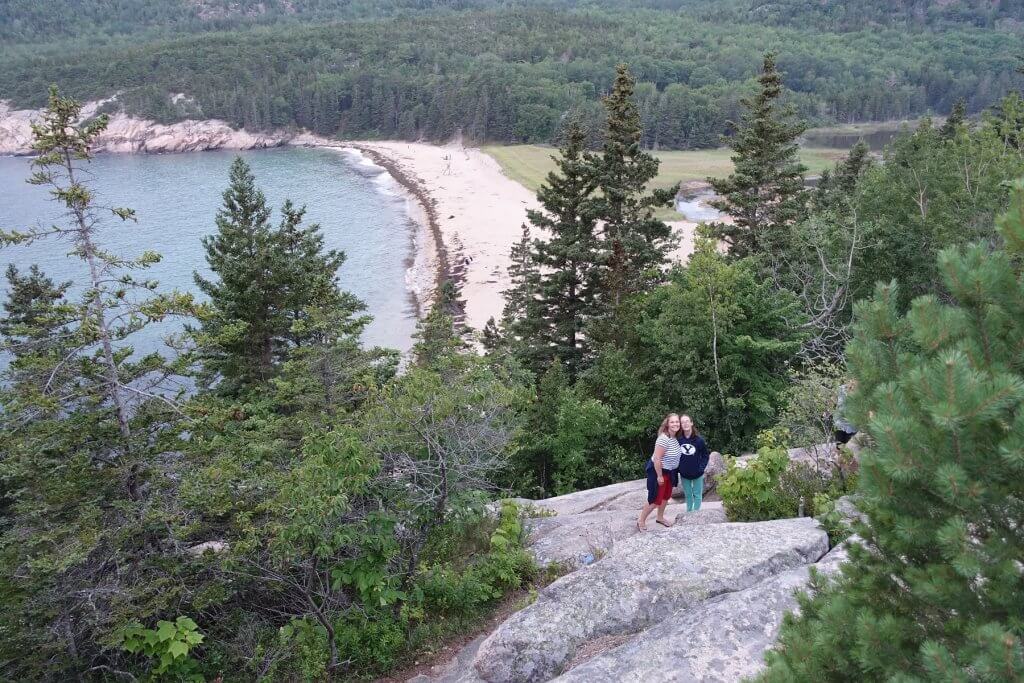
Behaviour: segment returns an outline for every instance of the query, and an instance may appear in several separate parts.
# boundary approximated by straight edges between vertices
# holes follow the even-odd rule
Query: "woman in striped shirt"
[[[665,417],[659,429],[653,455],[646,464],[647,482],[647,503],[642,510],[636,526],[641,531],[647,531],[646,521],[651,511],[657,508],[656,522],[669,528],[673,524],[664,518],[664,512],[676,481],[676,475],[680,460],[680,445],[677,439],[680,428],[680,417],[673,413]]]

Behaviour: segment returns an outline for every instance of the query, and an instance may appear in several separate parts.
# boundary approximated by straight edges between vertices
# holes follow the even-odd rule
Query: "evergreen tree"
[[[303,331],[316,335],[312,328],[294,324],[304,318],[307,307],[349,306],[338,287],[337,271],[344,260],[344,254],[333,250],[324,252],[319,225],[302,225],[305,208],[295,208],[289,200],[283,205],[281,222],[276,229],[269,224],[271,211],[248,165],[239,156],[231,165],[229,186],[223,195],[224,203],[216,217],[217,233],[203,238],[207,262],[216,277],[212,280],[195,273],[195,282],[210,299],[210,311],[203,319],[198,341],[204,381],[209,385],[219,381],[219,390],[229,394],[270,381],[290,349],[305,342]]]
[[[546,184],[539,189],[537,197],[543,209],[528,212],[529,221],[545,236],[534,242],[534,259],[540,270],[539,305],[542,316],[542,327],[539,342],[548,346],[548,359],[559,358],[565,364],[570,383],[574,381],[589,354],[583,332],[588,318],[592,313],[599,283],[597,267],[600,252],[593,198],[595,183],[585,154],[586,132],[574,122],[567,130],[565,141],[556,160],[557,169],[548,175]]]
[[[305,319],[307,307],[337,307],[350,315],[365,309],[365,305],[347,293],[343,295],[339,288],[337,271],[345,261],[344,253],[334,250],[323,251],[323,238],[319,224],[302,225],[306,207],[295,207],[290,200],[286,200],[281,209],[282,218],[276,236],[281,241],[282,257],[282,267],[276,284],[282,291],[288,329],[284,336],[292,345],[298,346],[309,340],[303,334],[309,334],[315,339],[319,338],[316,325],[304,326],[295,324]]]
[[[812,214],[827,211],[836,211],[848,213],[852,205],[858,181],[864,173],[873,163],[868,145],[862,139],[854,145],[845,159],[837,163],[833,169],[824,169],[817,185],[811,194],[809,206]]]
[[[531,371],[538,372],[549,352],[546,341],[541,338],[541,331],[544,325],[539,297],[541,277],[534,251],[535,247],[529,226],[524,224],[522,228],[522,238],[510,248],[510,262],[508,270],[511,287],[504,292],[505,302],[502,317],[502,338],[514,355]]]
[[[708,178],[718,197],[711,205],[734,219],[731,224],[721,222],[710,224],[709,235],[728,244],[732,257],[740,258],[759,253],[771,254],[785,247],[785,230],[803,215],[806,201],[803,185],[806,168],[799,160],[797,139],[805,129],[804,123],[793,120],[794,114],[792,107],[781,108],[778,101],[783,91],[782,77],[776,68],[774,54],[765,54],[761,73],[758,79],[760,90],[753,99],[745,98],[740,102],[746,110],[729,145],[733,150],[734,172],[724,179]]]
[[[452,281],[446,280],[439,289],[437,297],[428,315],[418,322],[412,354],[416,364],[421,367],[436,369],[443,367],[455,356],[466,349],[466,345],[456,329],[456,324],[453,312],[458,309],[458,289]]]
[[[600,315],[605,318],[600,336],[613,340],[619,334],[613,319],[620,315],[630,295],[646,291],[664,277],[661,267],[670,248],[671,229],[654,215],[654,209],[670,205],[679,187],[647,192],[648,184],[657,176],[659,161],[641,148],[642,129],[639,112],[634,99],[635,80],[625,64],[619,64],[612,91],[603,101],[607,116],[604,142],[600,155],[589,155],[594,187],[598,190],[593,202],[593,213],[586,220],[596,219],[601,224],[600,295],[595,300]]]
[[[3,350],[11,354],[13,362],[7,371],[11,389],[33,391],[51,381],[50,376],[68,348],[63,338],[72,321],[73,307],[64,299],[71,282],[56,285],[34,263],[27,274],[22,275],[14,264],[9,264],[6,273],[8,298],[3,307],[5,316],[0,319],[0,336],[3,340]],[[74,370],[69,367],[63,375]]]
[[[178,367],[155,352],[138,358],[131,347],[131,336],[155,320],[192,313],[191,297],[179,294],[153,294],[158,284],[135,275],[160,258],[150,251],[133,260],[104,249],[99,238],[107,210],[122,221],[134,217],[129,208],[104,209],[86,182],[81,166],[91,158],[90,146],[108,122],[105,117],[80,125],[81,106],[53,88],[42,121],[33,127],[37,156],[29,183],[44,187],[66,211],[67,224],[22,232],[0,233],[0,243],[25,243],[52,236],[72,244],[71,256],[83,261],[87,275],[79,295],[68,297],[68,284],[56,285],[34,266],[24,276],[12,267],[7,270],[9,289],[0,328],[0,349],[12,357],[0,375],[0,473],[4,512],[0,532],[0,593],[6,608],[0,616],[0,658],[5,676],[15,680],[71,680],[100,663],[120,611],[134,599],[140,576],[146,573],[156,553],[149,524],[154,494],[165,478],[151,476],[160,444],[170,437],[181,416],[175,384],[169,383]]]
[[[928,294],[915,300],[908,315],[901,317],[895,284],[877,286],[875,298],[857,304],[856,336],[847,353],[858,387],[848,404],[848,417],[868,433],[871,445],[860,453],[860,508],[870,521],[857,527],[861,540],[850,547],[850,560],[834,582],[815,580],[816,597],[801,599],[800,617],[787,617],[777,651],[770,654],[765,681],[894,680],[1007,681],[1024,680],[1024,586],[1020,562],[1024,549],[1019,523],[1024,516],[1024,383],[1019,346],[1024,336],[1024,268],[1024,183],[1017,181],[1010,212],[998,222],[1005,248],[995,251],[984,244],[943,250],[937,261],[952,304]]]
[[[961,98],[956,101],[950,114],[944,123],[940,130],[940,134],[943,139],[952,139],[956,135],[960,128],[966,124],[966,102],[964,98]]]
[[[556,160],[556,170],[549,173],[537,196],[542,208],[528,211],[529,224],[539,230],[541,237],[530,240],[531,230],[525,226],[523,239],[511,250],[512,263],[509,270],[513,285],[506,293],[506,304],[503,327],[516,344],[517,356],[537,375],[557,356],[563,360],[571,379],[575,378],[587,354],[583,331],[587,319],[592,315],[598,281],[597,270],[600,252],[593,198],[595,183],[589,161],[585,156],[586,134],[575,122],[567,128],[565,141]]]
[[[62,357],[46,356],[22,357],[22,371],[30,364],[35,374],[49,371],[52,376],[36,399],[51,402],[51,408],[65,410],[74,405],[88,404],[116,426],[120,439],[112,454],[131,448],[132,420],[140,405],[153,401],[170,404],[174,391],[163,384],[174,371],[158,353],[134,359],[129,336],[152,322],[173,315],[187,315],[192,309],[191,297],[175,293],[153,295],[157,282],[140,279],[134,274],[158,262],[161,256],[149,250],[133,260],[104,250],[98,235],[108,214],[122,221],[135,220],[132,209],[101,206],[85,178],[81,165],[92,158],[91,145],[109,123],[105,115],[80,125],[81,104],[61,95],[55,87],[50,89],[48,106],[40,123],[33,124],[34,148],[39,154],[32,162],[34,171],[28,183],[48,188],[52,198],[65,209],[69,224],[25,231],[0,232],[0,244],[24,244],[52,237],[72,243],[71,255],[83,261],[88,274],[81,300],[73,304],[58,301],[67,287],[56,288],[37,271],[31,271],[27,281],[18,282],[7,309],[12,316],[5,324],[9,346],[17,347],[19,335],[32,333],[25,325],[61,325],[60,342],[68,352]],[[35,311],[25,311],[27,297]]]
[[[255,187],[255,179],[247,163],[237,156],[230,169],[230,184],[223,194],[223,206],[216,215],[217,233],[203,238],[207,262],[217,279],[208,279],[194,273],[195,284],[210,298],[212,314],[203,319],[200,345],[206,382],[222,381],[221,389],[230,392],[268,380],[272,373],[276,339],[289,327],[287,319],[288,310],[283,307],[283,293],[271,277],[276,245],[270,222],[271,211],[262,192]]]
[[[502,346],[503,342],[503,338],[497,322],[492,315],[486,323],[482,333],[482,337],[481,342],[485,352],[489,355],[496,353]]]

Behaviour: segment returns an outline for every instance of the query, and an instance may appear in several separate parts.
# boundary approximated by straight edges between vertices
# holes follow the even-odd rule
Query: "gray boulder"
[[[847,495],[841,497],[835,501],[835,509],[843,518],[847,523],[851,523],[856,520],[867,523],[867,516],[857,508],[855,497],[851,495]]]
[[[682,511],[677,514],[674,522],[678,525],[700,525],[724,523],[728,521],[726,514],[721,501],[709,501],[702,504],[701,509],[696,511]]]
[[[721,453],[715,451],[710,453],[710,458],[705,472],[704,483],[704,494],[716,490],[718,478],[726,472],[726,466],[724,458]]]
[[[657,680],[687,682],[710,681],[732,682],[757,673],[762,668],[764,652],[775,643],[784,613],[796,608],[796,592],[806,587],[809,577],[807,566],[801,566],[765,580],[746,590],[725,594],[680,610],[625,644],[576,667],[554,680],[566,683],[581,683],[593,681],[638,681]]]
[[[628,507],[605,509],[573,515],[561,515],[528,519],[526,523],[528,534],[528,547],[536,562],[543,567],[556,562],[567,568],[589,565],[607,555],[617,543],[641,533],[637,530],[636,523],[642,505],[646,499],[631,496]],[[727,521],[721,501],[709,501],[698,511],[686,513],[683,505],[674,502],[666,508],[666,519],[673,520],[675,524],[696,525],[723,523]],[[667,528],[655,522],[653,511],[647,522],[647,533],[661,534],[667,532]]]
[[[592,681],[644,681],[654,679],[683,682],[730,683],[755,675],[764,668],[764,653],[775,644],[785,612],[798,612],[797,594],[808,588],[810,573],[807,565],[774,576],[745,590],[729,593],[684,608],[624,644],[578,665],[554,680],[564,683],[582,683]],[[823,575],[834,575],[846,557],[847,544],[841,544],[825,555],[814,567]]]
[[[536,562],[543,567],[557,562],[569,568],[590,564],[607,554],[618,541],[639,533],[635,525],[639,510],[589,512],[573,515],[535,518],[527,520],[528,546]]]
[[[617,543],[604,559],[564,577],[547,587],[533,604],[511,616],[482,643],[473,664],[476,674],[489,683],[512,681],[546,681],[565,669],[580,647],[598,638],[636,634],[683,608],[722,594],[748,589],[766,579],[817,560],[828,550],[826,533],[810,518],[802,518],[747,524],[679,525],[658,534],[639,534]]]

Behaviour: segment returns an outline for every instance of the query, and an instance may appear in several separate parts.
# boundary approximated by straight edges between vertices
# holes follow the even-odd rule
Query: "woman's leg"
[[[642,531],[646,531],[646,521],[650,513],[657,507],[656,503],[659,487],[657,476],[652,464],[649,462],[646,468],[647,484],[647,502],[642,509],[637,522],[638,529]]]
[[[681,477],[681,485],[684,495],[687,507],[687,511],[692,511],[692,500],[691,481],[685,477]]]
[[[657,500],[658,510],[656,521],[668,528],[673,525],[665,519],[664,514],[667,505],[670,500],[674,483],[675,470],[663,470],[664,483],[660,485]]]
[[[646,521],[650,514],[657,506],[651,503],[647,503],[643,507],[637,523],[638,528],[643,531],[647,531],[646,525]]]
[[[695,511],[700,510],[702,500],[704,477],[704,475],[702,475],[696,479],[691,481],[691,485],[693,490],[693,510]]]

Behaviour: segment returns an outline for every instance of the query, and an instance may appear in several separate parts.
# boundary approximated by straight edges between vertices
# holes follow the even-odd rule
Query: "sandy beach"
[[[500,318],[504,304],[502,293],[509,285],[507,270],[510,246],[520,238],[527,210],[537,206],[536,198],[527,189],[506,177],[497,162],[480,150],[456,145],[439,146],[420,143],[392,142],[352,142],[357,149],[375,153],[376,160],[391,162],[403,175],[419,183],[421,201],[426,201],[428,213],[433,214],[442,247],[441,262],[461,281],[466,324],[480,331],[490,317]]]
[[[478,149],[453,144],[442,146],[419,143],[393,142],[346,143],[368,154],[378,163],[384,166],[424,204],[428,219],[434,222],[440,244],[438,259],[440,267],[460,279],[466,315],[465,323],[480,331],[490,317],[500,318],[504,305],[503,292],[508,286],[509,249],[520,237],[527,210],[538,206],[535,195],[505,174],[494,159]],[[681,238],[679,247],[671,255],[672,260],[685,260],[693,252],[696,223],[688,221],[675,221],[670,224]]]

